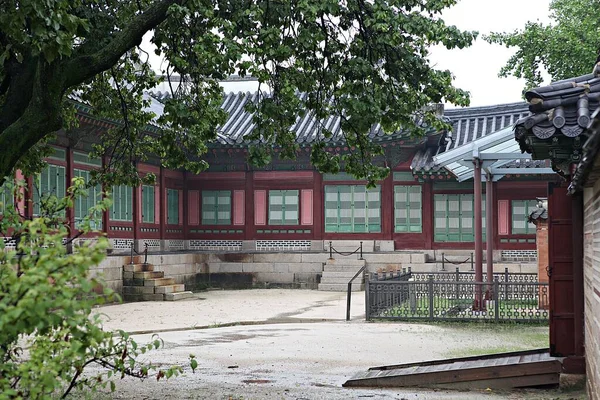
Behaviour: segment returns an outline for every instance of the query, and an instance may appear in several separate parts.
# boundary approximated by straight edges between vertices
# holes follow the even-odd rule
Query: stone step
[[[147,301],[164,301],[164,294],[124,294],[123,296],[123,300],[128,302]]]
[[[323,291],[346,292],[347,292],[347,284],[338,284],[320,283],[318,286],[318,290]],[[352,292],[355,292],[364,291],[364,285],[362,284],[353,284],[352,287]]]
[[[194,296],[193,292],[189,291],[184,291],[182,292],[172,293],[168,293],[164,294],[164,297],[165,301],[175,301],[193,298]]]
[[[358,271],[353,270],[349,271],[336,271],[324,270],[322,274],[322,278],[330,277],[337,278],[346,278],[351,279]],[[358,276],[357,279],[359,279]]]
[[[348,257],[350,258],[339,258],[327,259],[325,268],[330,265],[345,266],[364,266],[366,262],[364,259],[362,260],[352,258]]]
[[[346,272],[354,274],[363,266],[357,265],[326,265],[323,267],[323,271],[338,272]]]
[[[130,295],[152,294],[155,294],[155,289],[154,287],[144,286],[123,286],[123,296]]]
[[[154,271],[154,266],[151,264],[125,264],[127,265],[123,265],[123,271],[128,272],[135,272],[150,271]]]
[[[177,293],[186,291],[185,290],[185,285],[183,284],[175,284],[173,285],[158,286],[154,287],[154,289],[155,293],[160,294]]]
[[[150,279],[144,279],[143,281],[143,285],[145,286],[149,286],[153,287],[160,286],[174,285],[176,281],[172,278],[152,278]]]
[[[140,279],[126,278],[124,276],[123,282],[123,286],[144,286],[144,279]],[[125,271],[124,274],[126,274]]]
[[[164,278],[164,272],[162,271],[145,271],[141,272],[136,272],[132,273],[134,274],[133,278],[136,279],[149,279]]]
[[[346,286],[352,277],[348,278],[343,277],[337,278],[333,277],[329,277],[327,278],[321,279],[321,283],[334,284],[346,284]],[[364,279],[358,278],[356,278],[353,282],[353,284],[358,283],[364,283]]]

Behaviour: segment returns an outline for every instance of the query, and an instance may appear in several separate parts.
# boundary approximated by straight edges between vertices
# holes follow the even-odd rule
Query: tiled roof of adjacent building
[[[227,121],[218,130],[218,139],[221,144],[228,145],[243,145],[248,143],[246,136],[250,134],[254,128],[253,115],[244,109],[248,102],[258,101],[258,92],[240,92],[238,93],[229,93],[225,95],[222,107],[229,115]],[[296,135],[296,143],[301,144],[308,144],[318,141],[333,143],[341,143],[345,141],[341,126],[341,116],[331,116],[324,120],[319,121],[310,112],[298,117],[291,129]],[[386,141],[408,136],[408,132],[398,132],[391,134],[386,134],[378,123],[372,127],[368,135],[371,141]],[[329,131],[332,135],[327,138],[323,135],[322,131]],[[300,97],[303,101],[307,95],[301,94]]]
[[[450,150],[469,143],[477,139],[516,123],[519,119],[529,114],[528,105],[524,102],[512,103],[488,106],[457,108],[445,110],[444,115],[450,119],[452,126],[452,132],[445,150]]]
[[[593,68],[593,73],[569,79],[554,82],[549,85],[536,88],[526,92],[526,97],[529,103],[529,109],[532,114],[519,120],[515,127],[515,136],[523,152],[531,153],[534,159],[551,159],[554,168],[566,176],[571,174],[571,164],[580,162],[582,155],[582,146],[589,134],[588,130],[591,120],[590,114],[600,106],[600,63]]]
[[[411,164],[411,168],[415,173],[428,174],[435,174],[446,171],[435,164],[433,157],[442,153],[468,144],[475,140],[514,124],[520,118],[529,115],[528,104],[523,102],[496,105],[448,109],[444,111],[444,117],[448,119],[452,126],[451,131],[447,133],[445,141],[439,148],[429,147],[418,151]],[[519,163],[514,166],[523,167],[527,164]]]
[[[531,130],[535,136],[541,139],[546,139],[555,135],[563,135],[569,137],[579,136],[587,127],[591,121],[590,114],[600,105],[600,66],[596,66],[593,73],[561,81],[554,82],[547,86],[539,87],[526,92],[526,97],[529,103],[529,109],[532,114],[518,121],[516,130]]]

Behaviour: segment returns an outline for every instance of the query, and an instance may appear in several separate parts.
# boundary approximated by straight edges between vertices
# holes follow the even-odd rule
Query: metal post
[[[347,304],[346,321],[350,321],[350,316],[351,300],[352,286],[352,282],[351,280],[348,284],[347,289]]]
[[[363,260],[363,243],[361,240],[360,245],[360,259]]]
[[[369,289],[370,283],[370,281],[367,276],[367,281],[365,284],[365,315],[366,321],[370,321],[370,299],[369,297],[370,293]]]
[[[429,306],[429,317],[430,321],[434,321],[434,288],[433,275],[429,273],[428,278],[428,286]]]
[[[445,271],[445,259],[444,261],[445,257],[443,252],[442,255],[442,271]]]
[[[456,285],[455,286],[456,296],[456,300],[459,300],[460,298],[460,287],[459,283],[460,279],[460,274],[459,267],[456,267],[455,278]]]
[[[488,284],[487,290],[492,290],[493,274],[493,209],[494,205],[493,198],[493,184],[492,175],[488,173],[486,176],[487,179],[486,184],[486,259],[487,280]],[[489,293],[487,297],[489,298]]]
[[[134,253],[133,243],[131,243],[130,250],[130,265],[133,265],[134,263],[134,256],[133,251]]]
[[[329,241],[329,251],[330,255],[329,259],[333,259],[332,252],[332,241]]]
[[[474,265],[473,254],[471,251],[470,255],[471,271],[474,271]]]
[[[493,289],[493,295],[494,307],[495,321],[498,322],[499,320],[499,281],[497,275],[495,278],[494,276]]]
[[[482,183],[481,162],[482,161],[475,157],[473,158],[474,170],[474,223],[475,249],[475,282],[482,282],[483,251],[482,222]],[[482,310],[482,290],[481,285],[476,285],[476,290],[473,308],[475,310]]]
[[[508,300],[508,291],[509,275],[509,271],[507,267],[505,267],[504,276],[504,281],[505,285],[504,290],[504,300]]]

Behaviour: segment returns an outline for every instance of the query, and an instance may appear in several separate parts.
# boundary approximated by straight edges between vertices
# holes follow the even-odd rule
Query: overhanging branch
[[[75,56],[72,60],[68,61],[65,70],[69,72],[66,77],[66,87],[73,87],[101,72],[105,71],[114,65],[124,53],[141,43],[143,35],[154,28],[166,19],[169,7],[174,4],[180,4],[184,0],[163,0],[154,3],[148,7],[145,11],[138,15],[104,47],[93,54]]]

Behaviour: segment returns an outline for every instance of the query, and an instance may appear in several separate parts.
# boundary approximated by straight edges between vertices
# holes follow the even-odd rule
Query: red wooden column
[[[380,209],[382,238],[386,240],[392,240],[393,238],[394,225],[393,221],[394,221],[393,182],[393,173],[390,173],[383,181],[381,187],[381,196]]]
[[[494,242],[493,231],[493,220],[494,222],[493,213],[494,204],[493,187],[493,176],[489,173],[485,175],[487,179],[486,182],[486,263],[487,271],[486,280],[489,284],[493,283],[493,246]],[[488,294],[492,287],[488,285]]]
[[[313,240],[322,240],[324,233],[325,226],[324,221],[324,192],[322,176],[323,175],[316,171],[314,172],[313,201],[313,232],[312,234]]]
[[[474,170],[474,215],[475,255],[475,282],[482,282],[483,245],[482,230],[482,185],[481,162],[478,158],[473,158]],[[475,299],[473,307],[474,310],[482,310],[482,290],[481,285],[475,285]]]
[[[247,171],[245,174],[245,216],[244,239],[247,240],[254,240],[256,233],[256,229],[254,219],[254,173],[251,171]]]
[[[159,185],[158,189],[159,191],[159,195],[160,203],[159,201],[160,216],[159,220],[160,224],[160,239],[165,241],[166,231],[167,205],[166,202],[166,181],[165,176],[164,169],[161,165],[160,170],[160,174],[158,178]]]
[[[67,188],[71,186],[74,175],[73,164],[73,149],[69,147],[65,149],[66,151],[66,160],[65,187]],[[70,207],[66,209],[66,215],[68,223],[69,231],[69,237],[73,236],[75,229],[75,211],[74,207]]]
[[[138,251],[144,250],[139,247],[137,242],[140,237],[139,231],[140,229],[140,224],[139,222],[142,214],[141,207],[141,185],[137,185],[139,186],[132,187],[132,203],[133,201],[132,209],[132,213],[133,245],[135,250]],[[136,164],[136,170],[138,167],[137,162]]]

